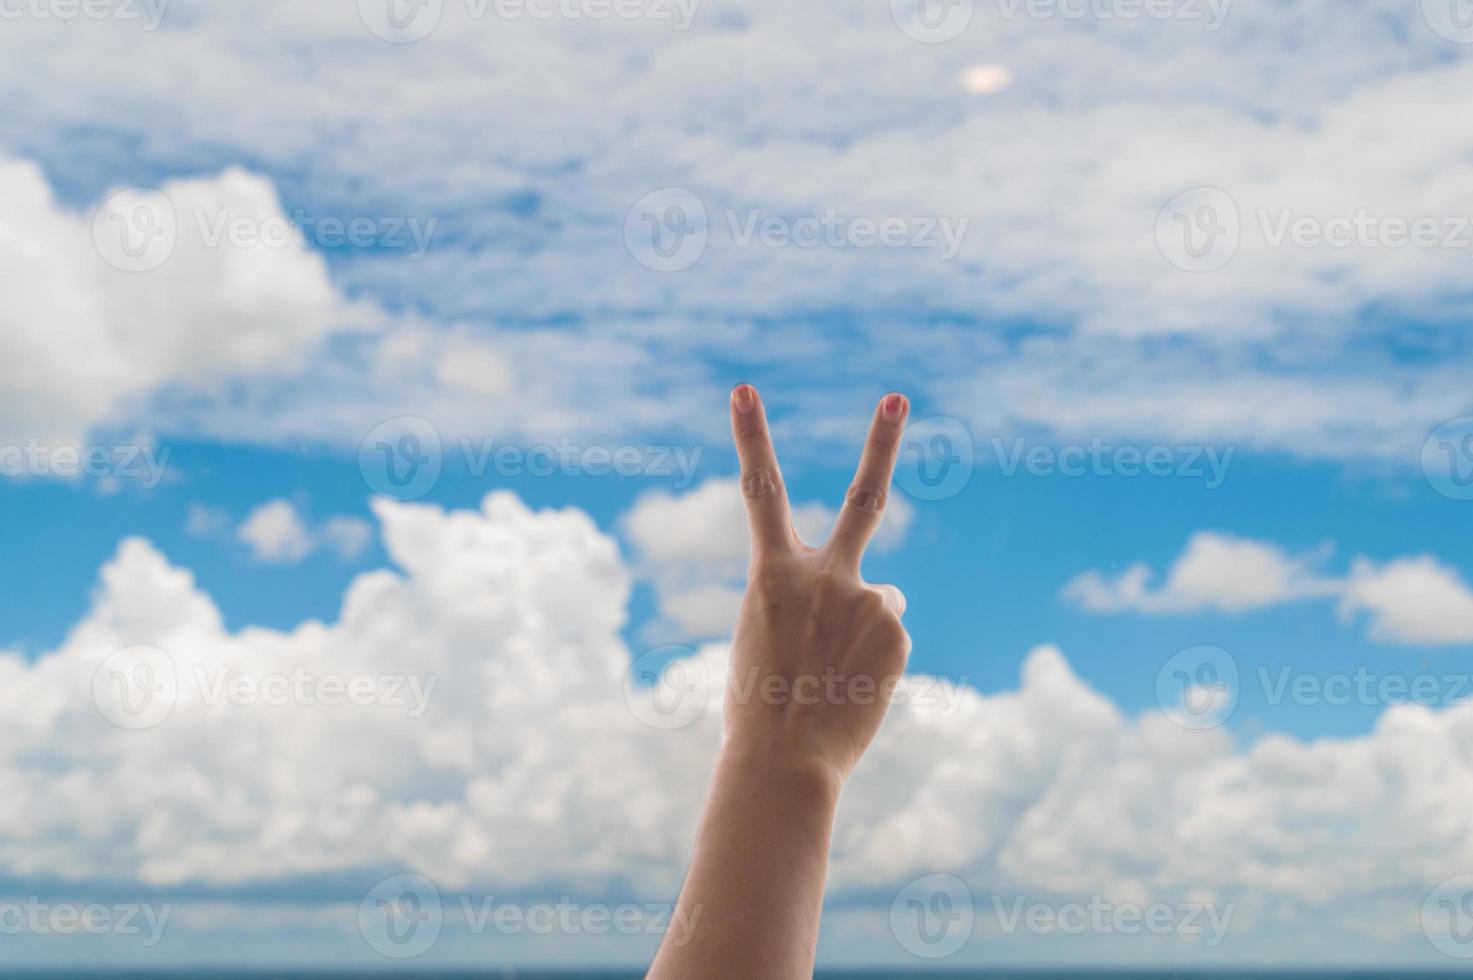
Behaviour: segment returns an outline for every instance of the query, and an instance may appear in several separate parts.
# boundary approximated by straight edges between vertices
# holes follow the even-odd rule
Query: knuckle
[[[776,495],[779,485],[776,473],[771,470],[763,468],[753,470],[742,475],[741,488],[744,498],[748,500],[761,500]]]
[[[747,592],[762,608],[771,609],[782,606],[790,591],[784,576],[780,570],[767,566],[756,567],[749,573],[747,583]]]
[[[898,619],[892,617],[892,621],[885,626],[885,637],[886,645],[894,652],[894,656],[902,662],[909,657],[912,647],[912,640],[908,632]]]
[[[902,434],[902,428],[897,424],[879,427],[873,432],[870,438],[870,445],[873,450],[883,455],[889,455],[899,444]]]
[[[889,606],[885,597],[878,592],[866,589],[862,591],[859,597],[860,612],[867,618],[880,618],[889,612]]]
[[[885,509],[888,497],[888,491],[884,488],[866,484],[856,484],[850,487],[846,495],[846,505],[851,508],[864,514],[875,515],[881,514]]]

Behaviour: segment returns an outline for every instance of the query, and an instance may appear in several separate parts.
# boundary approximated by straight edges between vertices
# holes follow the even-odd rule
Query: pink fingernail
[[[892,394],[886,397],[883,407],[883,412],[884,416],[887,420],[894,421],[899,419],[903,413],[906,403],[904,396],[897,394]]]
[[[733,391],[732,396],[733,403],[739,412],[746,413],[751,411],[755,404],[755,390],[748,384],[737,385]]]

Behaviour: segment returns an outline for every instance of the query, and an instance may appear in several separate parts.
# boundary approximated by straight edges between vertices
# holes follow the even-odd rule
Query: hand
[[[901,395],[887,395],[878,408],[859,467],[830,541],[821,549],[810,548],[798,539],[760,401],[750,385],[733,391],[731,410],[752,539],[751,572],[733,643],[725,716],[726,732],[691,865],[675,914],[678,921],[700,924],[677,938],[666,935],[648,980],[750,980],[801,980],[812,976],[833,823],[842,784],[876,734],[911,646],[900,620],[905,601],[897,588],[864,584],[859,574],[863,554],[882,517],[909,405]]]
[[[789,504],[760,399],[751,385],[740,385],[732,392],[731,415],[752,542],[749,581],[733,640],[731,677],[726,696],[726,740],[723,753],[779,768],[814,772],[842,784],[876,735],[912,646],[901,621],[906,601],[896,586],[866,584],[859,573],[863,555],[883,516],[909,405],[901,394],[886,395],[877,408],[858,469],[829,542],[819,549],[800,542],[792,524]]]

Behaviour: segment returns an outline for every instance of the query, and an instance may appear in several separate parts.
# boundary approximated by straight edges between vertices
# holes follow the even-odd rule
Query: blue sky
[[[1473,575],[1457,531],[1472,512],[1467,263],[1473,251],[1472,34],[1452,1],[1305,0],[1275,5],[982,2],[858,4],[643,0],[626,18],[574,0],[546,18],[515,4],[123,2],[86,16],[42,0],[0,23],[0,84],[21,96],[0,121],[0,525],[0,687],[8,752],[0,761],[0,919],[27,895],[71,905],[178,904],[163,942],[21,930],[26,961],[389,963],[355,911],[379,882],[432,881],[450,912],[420,963],[640,963],[653,937],[467,932],[457,898],[495,896],[521,910],[564,896],[585,908],[668,901],[677,887],[720,722],[716,683],[667,731],[626,676],[719,680],[746,553],[726,424],[727,391],[741,381],[762,389],[802,531],[822,536],[843,494],[873,404],[891,389],[911,396],[916,427],[867,576],[906,590],[917,700],[901,705],[847,794],[836,843],[823,957],[831,963],[1458,964],[1473,922],[1472,717]],[[996,909],[1018,899],[1058,912],[1093,902],[1232,910],[1227,938],[999,932]],[[314,679],[371,679],[371,706],[211,695],[206,676],[263,684],[306,670]],[[947,956],[909,934],[905,898],[967,888],[976,921]],[[378,445],[419,453],[432,435],[443,472],[403,500],[384,501]],[[177,677],[166,714],[137,727],[105,683]],[[938,496],[917,475],[933,450],[970,457],[970,474]],[[106,474],[72,478],[55,450],[94,453]],[[408,715],[384,691],[404,680],[430,685]],[[551,450],[573,459],[540,476],[520,468]],[[158,474],[116,473],[139,452]]]
[[[1131,712],[1155,705],[1155,673],[1174,652],[1204,643],[1224,647],[1242,659],[1245,669],[1290,667],[1324,676],[1364,664],[1380,674],[1409,676],[1460,670],[1457,643],[1413,648],[1369,641],[1357,621],[1343,621],[1332,603],[1310,603],[1243,614],[1097,615],[1080,610],[1062,595],[1065,584],[1087,569],[1117,570],[1140,560],[1164,570],[1198,529],[1278,542],[1291,551],[1312,551],[1330,544],[1341,560],[1358,553],[1380,560],[1427,552],[1472,578],[1459,553],[1445,547],[1448,527],[1464,506],[1437,493],[1418,470],[1400,473],[1295,462],[1263,454],[1230,455],[1216,488],[1210,461],[1179,460],[1194,476],[1038,475],[1003,470],[1016,447],[1008,438],[998,465],[990,436],[977,440],[983,463],[956,497],[921,502],[903,546],[871,556],[866,572],[873,580],[903,583],[909,595],[915,667],[997,692],[1015,686],[1019,653],[1043,641],[1059,644],[1088,683]],[[377,543],[351,559],[319,552],[288,568],[254,559],[250,546],[224,532],[203,538],[188,531],[188,512],[197,504],[219,509],[238,523],[264,501],[286,497],[312,516],[344,514],[370,519],[368,488],[355,460],[334,452],[286,452],[250,447],[185,443],[169,446],[169,478],[160,488],[103,493],[87,482],[13,481],[4,484],[6,537],[37,560],[8,570],[3,593],[9,642],[33,655],[55,648],[87,606],[98,569],[128,535],[146,536],[215,597],[232,629],[257,625],[286,630],[307,619],[333,620],[351,578],[388,560]],[[452,454],[451,467],[425,499],[449,508],[473,508],[491,490],[510,489],[533,507],[577,507],[609,527],[648,490],[673,490],[681,476],[477,476]],[[1236,725],[1253,734],[1272,730],[1307,738],[1364,734],[1373,727],[1382,705],[1315,706],[1262,703],[1260,684],[1240,707]],[[840,500],[850,471],[801,460],[787,473],[794,500]],[[692,444],[701,450],[695,480],[732,475],[735,459],[727,446]],[[634,650],[641,649],[641,629],[655,614],[649,587],[636,591],[626,633]]]

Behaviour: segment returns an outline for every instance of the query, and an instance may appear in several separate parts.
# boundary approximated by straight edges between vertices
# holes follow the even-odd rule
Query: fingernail
[[[906,398],[899,394],[891,394],[884,399],[883,414],[888,421],[897,421],[902,415],[906,405]]]
[[[748,384],[737,385],[732,394],[733,403],[738,411],[745,413],[750,412],[755,404],[755,390]]]

